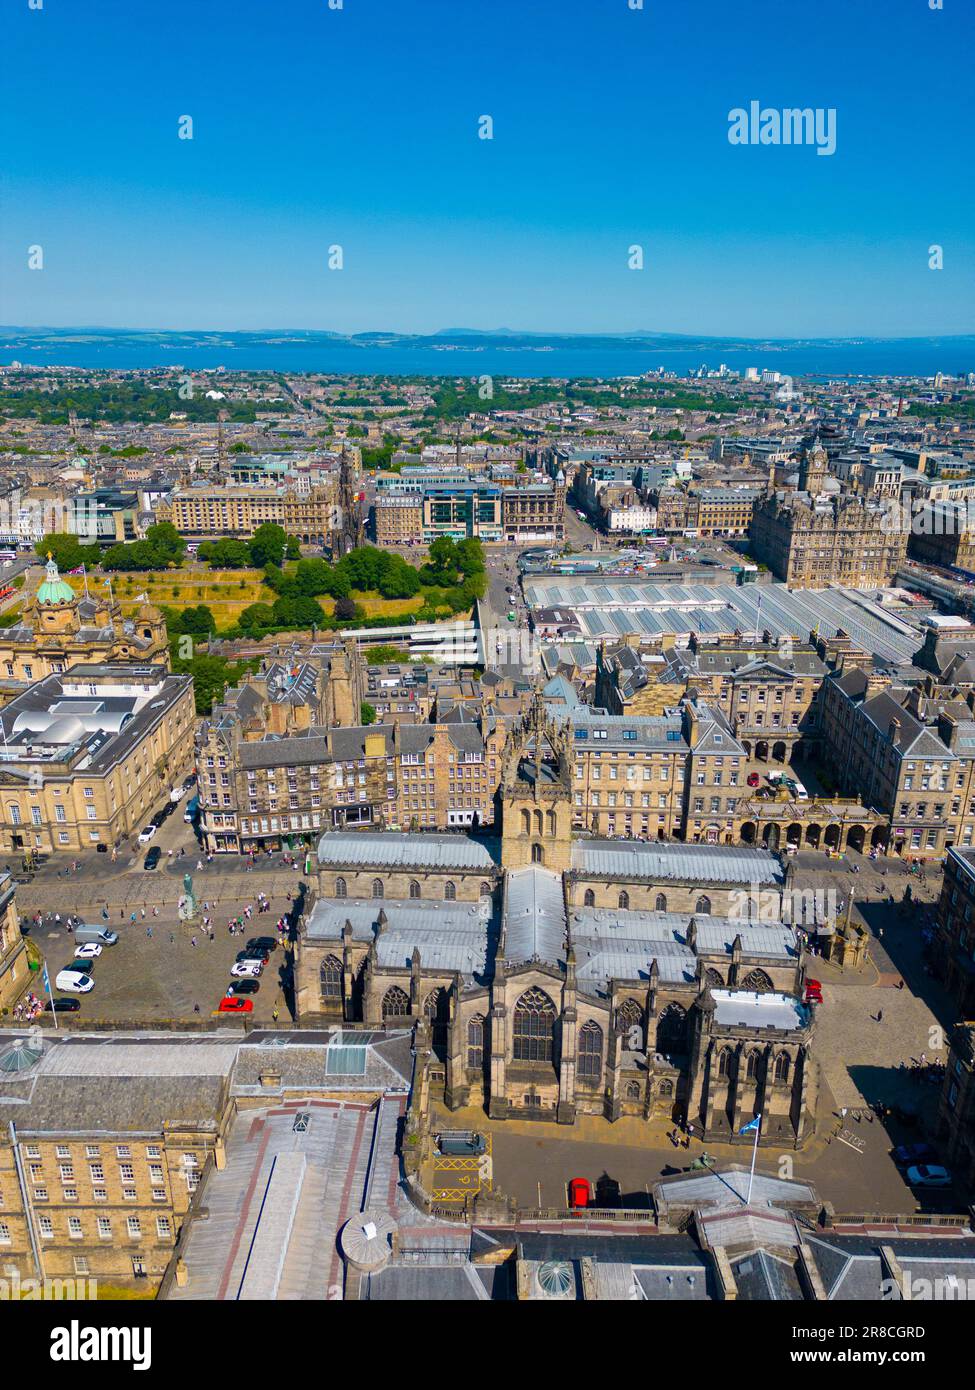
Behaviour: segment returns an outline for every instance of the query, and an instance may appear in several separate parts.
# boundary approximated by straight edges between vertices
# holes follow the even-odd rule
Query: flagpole
[[[59,1030],[58,1017],[58,1012],[53,1003],[53,997],[47,965],[46,957],[42,957],[43,981],[48,997],[52,1004],[52,1012],[54,1020],[55,1031]]]
[[[746,1206],[750,1204],[757,1152],[762,1120],[762,1115],[759,1113],[755,1134],[748,1189],[746,1200]]]

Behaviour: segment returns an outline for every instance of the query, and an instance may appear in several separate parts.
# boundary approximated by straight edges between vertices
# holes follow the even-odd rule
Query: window
[[[97,1217],[97,1232],[100,1239],[111,1239],[112,1235],[112,1223],[110,1217]]]
[[[583,1081],[598,1081],[601,1075],[603,1034],[598,1024],[590,1020],[583,1025],[579,1032],[577,1066],[578,1078]]]
[[[126,1159],[131,1157],[131,1150],[129,1145],[120,1145],[116,1147],[116,1156],[120,1159]]]
[[[409,898],[415,900],[421,898],[421,888],[419,882],[415,881],[410,881],[409,890]]]
[[[695,906],[695,912],[700,914],[709,915],[711,912],[711,902],[708,896],[702,894],[697,898]]]
[[[141,1219],[136,1216],[132,1216],[127,1219],[127,1232],[130,1238],[141,1238]]]
[[[484,1054],[484,1029],[485,1021],[482,1015],[476,1015],[468,1021],[467,1034],[467,1068],[473,1070],[481,1070],[483,1066]]]
[[[783,1052],[779,1054],[776,1059],[774,1071],[774,1078],[777,1083],[784,1083],[788,1082],[790,1073],[790,1058],[788,1054]]]
[[[621,910],[628,910],[630,905],[629,894],[625,891],[619,892],[618,901],[618,908]]]
[[[171,1224],[168,1217],[157,1217],[156,1222],[157,1236],[161,1239],[169,1239],[171,1235]]]
[[[553,1043],[556,1012],[552,1001],[540,989],[532,988],[520,997],[515,1008],[513,1034],[513,1057],[515,1061],[532,1062],[551,1062],[553,1058]]]
[[[456,885],[451,881],[446,881],[444,888],[444,899],[447,901],[454,901],[456,898]]]
[[[335,955],[329,955],[323,962],[320,969],[320,975],[321,991],[323,999],[341,1000],[342,996],[342,963]]]
[[[346,880],[340,877],[335,880],[335,897],[343,899],[347,897],[347,887]]]
[[[662,893],[657,893],[655,900],[655,910],[659,912],[667,912],[667,900],[666,895]]]
[[[83,1231],[81,1219],[76,1216],[68,1216],[68,1232],[71,1239],[81,1239],[83,1235]]]
[[[384,899],[384,885],[382,879],[375,879],[372,883],[372,899]]]
[[[5,1221],[0,1221],[0,1245],[7,1245],[11,1244],[11,1236],[9,1224]]]
[[[595,895],[593,890],[587,889],[584,895],[584,907],[595,907]]]
[[[42,1214],[38,1219],[39,1232],[42,1239],[48,1239],[53,1238],[54,1232],[53,1221],[51,1217]]]
[[[410,1013],[410,1000],[404,991],[398,987],[394,986],[387,990],[382,1001],[382,1017],[384,1021],[391,1018],[407,1017]]]
[[[543,847],[537,843],[533,843],[531,850],[531,862],[537,864],[543,864],[544,860],[544,854]]]

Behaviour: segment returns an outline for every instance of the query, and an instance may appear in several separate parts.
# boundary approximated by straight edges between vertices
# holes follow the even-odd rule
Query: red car
[[[570,1209],[585,1209],[591,1204],[591,1190],[589,1182],[582,1178],[574,1178],[568,1182],[568,1199]]]
[[[812,978],[807,978],[805,982],[804,1001],[807,1004],[813,1003],[820,1004],[823,1002],[822,989],[821,982]]]
[[[760,776],[757,772],[753,772],[747,775],[747,786],[754,789],[760,785]]]
[[[253,999],[236,996],[226,996],[219,1002],[217,1013],[248,1013],[253,1011]]]

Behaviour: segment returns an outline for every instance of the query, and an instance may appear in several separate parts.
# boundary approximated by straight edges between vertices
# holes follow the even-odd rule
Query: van
[[[74,928],[74,939],[77,944],[98,944],[104,946],[111,946],[118,942],[118,934],[107,927],[95,924],[82,924]]]
[[[199,795],[194,795],[187,804],[184,813],[184,822],[188,824],[192,824],[198,815],[200,808]]]

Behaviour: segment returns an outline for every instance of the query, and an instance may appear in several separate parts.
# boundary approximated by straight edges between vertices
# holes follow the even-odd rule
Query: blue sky
[[[346,0],[338,12],[315,0],[45,0],[42,11],[8,0],[0,24],[0,114],[5,135],[0,186],[0,321],[9,324],[430,331],[449,326],[556,331],[652,330],[732,335],[909,335],[975,330],[975,103],[971,78],[975,33],[972,0],[945,0],[942,12],[920,0],[645,0],[642,12],[620,0]],[[808,147],[734,147],[727,140],[729,111],[754,99],[769,107],[836,107],[837,151],[830,158]],[[44,247],[44,270],[27,270],[27,247]],[[928,269],[928,246],[943,245],[945,270]],[[626,268],[631,244],[644,247],[645,270]],[[343,246],[344,270],[326,268],[331,244]],[[476,138],[482,114],[494,118],[494,140]],[[193,141],[176,138],[182,115],[194,118]]]

